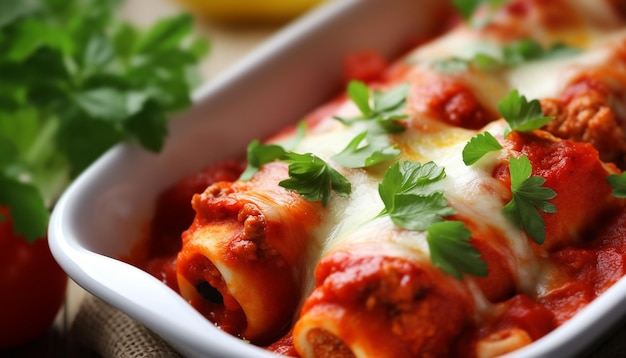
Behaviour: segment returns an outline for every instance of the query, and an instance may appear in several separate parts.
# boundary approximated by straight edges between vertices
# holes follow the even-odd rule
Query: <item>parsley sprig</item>
[[[469,68],[474,68],[487,71],[518,67],[523,64],[535,61],[554,59],[579,54],[581,50],[568,46],[563,43],[556,43],[548,47],[544,47],[537,41],[530,39],[522,39],[504,45],[496,50],[500,53],[495,56],[483,52],[479,52],[468,58],[453,57],[434,61],[433,65],[435,69],[444,72],[454,72],[465,71]]]
[[[518,159],[513,157],[509,158],[509,167],[511,178],[512,199],[504,206],[503,211],[517,226],[524,230],[537,243],[542,245],[545,240],[546,230],[544,221],[538,210],[548,213],[556,213],[556,207],[547,201],[556,197],[556,192],[549,188],[542,186],[545,182],[545,178],[535,175],[531,176],[532,170],[532,166],[527,156],[523,155]]]
[[[552,116],[544,116],[539,101],[535,99],[528,101],[526,97],[520,94],[517,90],[513,90],[502,100],[498,104],[498,109],[500,114],[508,124],[504,134],[506,137],[511,131],[528,132],[540,128],[552,120]],[[463,160],[466,165],[471,165],[475,163],[488,153],[494,151],[500,150],[502,147],[494,136],[488,132],[484,132],[475,136],[467,143],[462,152]]]
[[[606,181],[611,185],[612,189],[611,195],[618,198],[626,198],[626,173],[619,174],[611,174],[607,176]]]
[[[326,206],[330,198],[331,190],[342,196],[348,196],[351,192],[351,184],[346,178],[320,158],[310,153],[301,154],[288,152],[284,160],[289,164],[288,169],[290,178],[279,182],[279,185],[287,189],[297,191],[305,200],[314,201],[321,201],[323,206]]]
[[[70,0],[62,2],[52,0],[0,1],[0,159],[0,204],[10,207],[16,233],[24,235],[29,241],[45,235],[50,209],[67,184],[103,153],[118,142],[128,140],[136,141],[149,150],[158,151],[163,147],[169,115],[191,105],[191,89],[197,84],[193,79],[197,63],[207,51],[207,41],[192,36],[193,20],[190,15],[179,15],[167,18],[144,30],[122,21],[115,13],[119,0]]]
[[[450,207],[441,187],[441,181],[446,177],[444,168],[430,162],[424,164],[406,161],[401,163],[396,162],[387,170],[382,181],[379,185],[379,194],[385,206],[379,215],[389,215],[394,224],[404,229],[416,231],[427,231],[427,240],[431,253],[431,260],[445,272],[461,279],[461,272],[484,277],[487,273],[486,263],[480,258],[480,254],[469,242],[471,234],[462,222],[452,221],[444,221],[445,217],[455,213],[454,208]]]
[[[474,276],[481,277],[487,276],[488,272],[487,264],[481,257],[479,251],[470,244],[471,233],[463,223],[459,221],[442,221],[432,224],[429,228],[427,234],[427,240],[431,256],[431,260],[445,272],[452,275],[458,279],[462,279],[462,273],[466,273]]]
[[[444,168],[438,166],[433,162],[424,163],[405,161],[401,163],[396,162],[388,169],[379,185],[379,194],[385,206],[384,210],[378,215],[389,215],[394,223],[398,226],[409,230],[424,231],[432,224],[441,220],[446,216],[454,214],[455,210],[449,206],[439,183],[445,178]]]
[[[476,10],[481,6],[486,5],[493,9],[497,8],[506,2],[506,0],[454,0],[453,3],[461,15],[465,20],[469,20]]]
[[[550,116],[544,116],[539,101],[535,99],[528,101],[525,96],[521,95],[517,90],[512,90],[503,100],[498,103],[498,110],[508,124],[508,128],[505,132],[505,137],[511,131],[528,132],[542,127],[554,118]]]
[[[355,168],[368,167],[394,158],[400,154],[400,150],[394,146],[390,145],[389,139],[385,136],[378,134],[372,134],[372,132],[364,131],[351,140],[347,146],[342,151],[331,157],[332,160],[346,168]]]
[[[502,146],[492,134],[488,132],[482,132],[471,138],[469,142],[464,146],[462,153],[462,157],[465,164],[469,166],[475,163],[488,153],[502,149]]]
[[[353,118],[334,117],[349,127],[357,122],[365,123],[367,129],[353,138],[343,150],[330,159],[347,168],[355,168],[368,167],[391,159],[397,156],[401,151],[391,144],[388,134],[401,132],[406,129],[396,121],[408,117],[403,111],[406,104],[406,98],[408,90],[408,85],[402,84],[395,87],[386,92],[372,91],[363,83],[359,81],[351,81],[348,85],[347,93],[349,98],[354,102],[361,112],[361,116]]]
[[[288,163],[289,178],[279,182],[279,185],[289,190],[297,191],[305,200],[314,201],[320,201],[326,206],[333,191],[342,196],[351,194],[351,183],[340,173],[319,157],[311,153],[300,154],[289,150],[295,148],[300,139],[304,136],[306,128],[305,122],[301,122],[295,135],[290,141],[279,144],[261,144],[257,139],[248,144],[247,153],[248,165],[240,177],[239,180],[250,180],[262,165],[278,160]]]
[[[285,160],[287,157],[287,152],[296,148],[296,147],[305,135],[307,127],[306,122],[302,121],[297,124],[295,135],[290,139],[284,142],[273,144],[261,144],[259,140],[254,140],[250,142],[247,148],[247,166],[240,176],[239,180],[247,181],[251,179],[261,166],[276,160]]]
[[[355,80],[348,82],[347,91],[348,97],[352,100],[361,112],[361,116],[350,118],[334,117],[338,120],[345,124],[350,125],[355,122],[360,121],[372,121],[383,128],[385,132],[392,133],[404,131],[405,128],[393,121],[408,117],[403,110],[406,104],[406,100],[408,89],[408,84],[401,84],[385,92],[375,90],[371,91],[365,83]]]
[[[552,213],[556,212],[555,206],[547,201],[555,197],[557,192],[544,186],[545,178],[538,176],[531,176],[532,166],[527,156],[523,155],[518,159],[509,157],[509,165],[511,180],[512,199],[504,206],[503,211],[517,226],[524,230],[535,242],[542,244],[545,240],[545,223],[539,212]],[[514,90],[498,104],[498,110],[507,123],[504,136],[513,131],[527,132],[540,128],[554,118],[543,115],[539,101],[535,99],[528,101],[525,96],[519,94],[518,90]],[[483,132],[471,138],[464,148],[462,154],[463,160],[466,165],[471,165],[475,163],[488,153],[502,149],[501,145],[491,133]]]

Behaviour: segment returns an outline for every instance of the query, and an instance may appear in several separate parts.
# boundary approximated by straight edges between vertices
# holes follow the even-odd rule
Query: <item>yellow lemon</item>
[[[205,18],[224,22],[237,23],[254,23],[281,22],[289,20],[303,13],[324,0],[176,0],[186,6],[191,11]]]

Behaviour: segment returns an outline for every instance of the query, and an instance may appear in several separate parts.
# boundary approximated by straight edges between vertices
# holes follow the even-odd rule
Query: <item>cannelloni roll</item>
[[[259,344],[267,343],[283,334],[289,325],[302,294],[300,282],[304,273],[304,259],[309,253],[312,234],[320,220],[321,204],[305,200],[295,193],[278,186],[278,182],[287,177],[287,168],[282,162],[265,165],[251,181],[219,182],[211,185],[201,194],[194,196],[192,202],[196,215],[192,225],[183,234],[183,244],[177,258],[177,274],[181,295],[209,319],[226,331]]]

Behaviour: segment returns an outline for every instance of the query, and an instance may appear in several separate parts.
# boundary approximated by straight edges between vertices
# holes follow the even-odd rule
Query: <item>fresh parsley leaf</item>
[[[376,91],[372,91],[362,82],[355,80],[349,82],[347,92],[349,97],[357,106],[361,113],[361,117],[351,118],[334,117],[348,126],[357,121],[374,121],[373,123],[379,124],[388,133],[392,133],[404,130],[403,127],[396,125],[389,125],[389,122],[408,117],[403,111],[406,102],[406,98],[409,88],[408,84],[401,84],[393,88],[386,92]],[[369,106],[372,101],[373,107]]]
[[[539,128],[551,121],[554,118],[550,116],[544,116],[539,101],[534,99],[529,102],[525,96],[519,94],[518,90],[512,90],[503,100],[498,103],[498,110],[508,124],[507,132],[513,130],[523,132],[531,131]]]
[[[366,84],[359,81],[353,80],[348,83],[347,90],[348,97],[353,101],[362,113],[364,117],[369,117],[373,116],[375,112],[370,106],[370,91]]]
[[[396,195],[393,199],[393,207],[388,212],[394,224],[407,230],[420,231],[424,231],[434,223],[441,221],[446,216],[454,214],[455,210],[449,206],[447,201],[442,192],[434,192],[432,193],[419,195],[415,194]]]
[[[459,221],[442,221],[433,224],[428,228],[427,239],[431,257],[433,264],[440,267],[443,271],[459,279],[462,279],[462,273],[467,273],[475,276],[482,277],[487,276],[487,266],[485,261],[481,259],[480,252],[469,243],[471,237],[471,233],[463,223]]]
[[[611,185],[612,189],[612,195],[618,198],[626,198],[626,172],[621,174],[611,174],[606,178],[607,182]]]
[[[353,138],[341,152],[332,157],[334,161],[345,167],[351,168],[368,167],[393,158],[399,154],[399,150],[391,144],[388,134],[402,132],[406,129],[396,120],[408,117],[402,111],[406,103],[408,84],[399,85],[386,92],[371,91],[364,83],[354,80],[348,84],[348,95],[361,111],[361,117],[348,119],[335,117],[346,125],[351,125],[358,121],[366,124],[366,130]],[[369,107],[371,99],[374,107]]]
[[[531,39],[524,39],[504,45],[499,50],[499,54],[488,54],[481,52],[476,53],[470,58],[453,57],[435,60],[432,65],[435,70],[442,72],[459,72],[466,71],[470,68],[474,68],[485,71],[493,71],[508,68],[516,67],[529,62],[562,57],[574,55],[580,53],[580,50],[566,45],[562,43],[556,43],[548,48],[544,48],[537,42]]]
[[[469,20],[478,8],[483,5],[489,5],[492,9],[500,6],[507,1],[505,0],[454,0],[453,3],[457,10],[465,20]]]
[[[283,141],[278,144],[288,151],[293,151],[302,140],[306,133],[307,127],[307,123],[304,121],[300,121],[297,125],[295,134],[290,139]]]
[[[252,141],[247,148],[247,166],[243,173],[240,176],[239,180],[250,180],[255,173],[259,170],[262,165],[277,160],[282,160],[286,159],[288,151],[294,149],[302,139],[304,137],[306,130],[306,122],[302,121],[297,124],[295,135],[290,139],[286,141],[274,144],[263,145],[257,140]]]
[[[348,196],[351,192],[351,183],[342,175],[320,158],[311,153],[301,154],[289,152],[284,160],[289,164],[288,170],[290,178],[279,182],[279,185],[289,190],[293,190],[300,194],[305,200],[312,201],[321,201],[323,206],[326,206],[330,198],[331,190],[342,196]]]
[[[495,151],[502,149],[502,147],[495,137],[491,133],[487,132],[482,132],[470,139],[463,149],[462,153],[462,157],[465,164],[469,166],[473,164],[483,157],[486,154],[490,152]]]
[[[385,206],[379,216],[388,215],[397,226],[410,230],[424,231],[433,223],[443,220],[443,217],[454,214],[455,210],[448,205],[439,184],[445,177],[445,170],[431,161],[423,165],[421,163],[405,161],[401,163],[396,162],[388,169],[379,185],[379,194]]]
[[[544,187],[545,178],[538,176],[531,176],[532,170],[532,166],[527,156],[523,155],[518,159],[511,157],[509,160],[509,165],[511,180],[512,199],[504,206],[503,211],[518,227],[525,230],[526,232],[536,243],[541,244],[545,241],[545,223],[538,210],[540,210],[546,213],[556,213],[556,207],[547,201],[557,196],[555,191],[550,188]]]
[[[43,234],[47,229],[47,223],[49,219],[49,213],[37,188],[33,185],[21,182],[14,178],[9,177],[0,173],[0,202],[10,207],[14,225],[14,231],[21,234],[28,242],[33,242]],[[0,220],[5,220],[1,216]]]
[[[445,177],[445,169],[432,162],[424,164],[406,161],[401,163],[396,162],[387,171],[379,187],[379,193],[385,207],[379,215],[389,215],[394,224],[404,229],[416,231],[427,231],[427,240],[431,255],[432,262],[447,273],[462,280],[462,272],[484,277],[487,273],[486,263],[480,258],[480,254],[474,247],[469,244],[471,233],[462,222],[452,221],[443,221],[444,217],[451,215],[456,212],[448,203],[439,184]]]
[[[400,152],[400,150],[390,145],[386,137],[382,137],[374,135],[370,135],[366,130],[358,135],[339,153],[331,157],[333,161],[347,168],[357,168],[370,166],[395,158]]]
[[[554,43],[551,47],[547,48],[542,47],[542,45],[536,41],[531,39],[522,39],[506,45],[503,49],[503,60],[506,65],[511,67],[518,66],[524,63],[540,60],[560,57],[573,55],[579,53],[579,50],[568,46],[562,43]]]
[[[172,114],[191,105],[191,90],[197,84],[196,65],[208,50],[208,41],[192,36],[193,17],[185,13],[160,20],[154,26],[144,29],[123,21],[116,15],[120,0],[69,0],[60,2],[55,0],[4,1],[0,6],[0,72],[2,76],[0,87],[0,142],[9,142],[16,153],[11,160],[0,160],[0,176],[14,184],[0,186],[0,205],[9,206],[15,223],[32,220],[31,227],[37,228],[40,236],[44,236],[47,218],[40,214],[42,209],[36,205],[26,205],[16,210],[15,187],[30,187],[18,190],[26,197],[39,196],[39,200],[23,199],[50,209],[66,185],[108,149],[121,141],[135,141],[148,150],[160,151],[167,133],[167,123]],[[16,225],[17,234],[23,233],[23,226]]]
[[[287,158],[287,153],[282,146],[274,144],[262,145],[258,140],[254,140],[247,146],[247,157],[248,165],[238,180],[249,180],[259,170],[261,166],[279,159],[283,160]]]
[[[479,69],[480,70],[493,70],[501,68],[503,66],[502,61],[489,55],[482,53],[478,53],[468,59],[458,57],[454,57],[442,59],[439,59],[433,62],[433,68],[438,71],[443,72],[450,73],[467,71],[470,67]]]

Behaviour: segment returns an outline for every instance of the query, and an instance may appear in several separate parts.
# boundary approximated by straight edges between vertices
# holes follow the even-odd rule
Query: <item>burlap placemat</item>
[[[180,354],[157,335],[135,320],[96,297],[90,296],[84,299],[72,325],[72,336],[83,348],[87,349],[98,357],[109,358],[182,358]],[[626,327],[622,326],[613,331],[607,340],[599,343],[591,352],[582,354],[580,358],[586,357],[593,358],[619,358],[626,357]]]
[[[100,357],[109,358],[182,358],[182,356],[162,339],[140,323],[94,296],[89,296],[84,299],[71,327],[71,333],[75,343]]]

